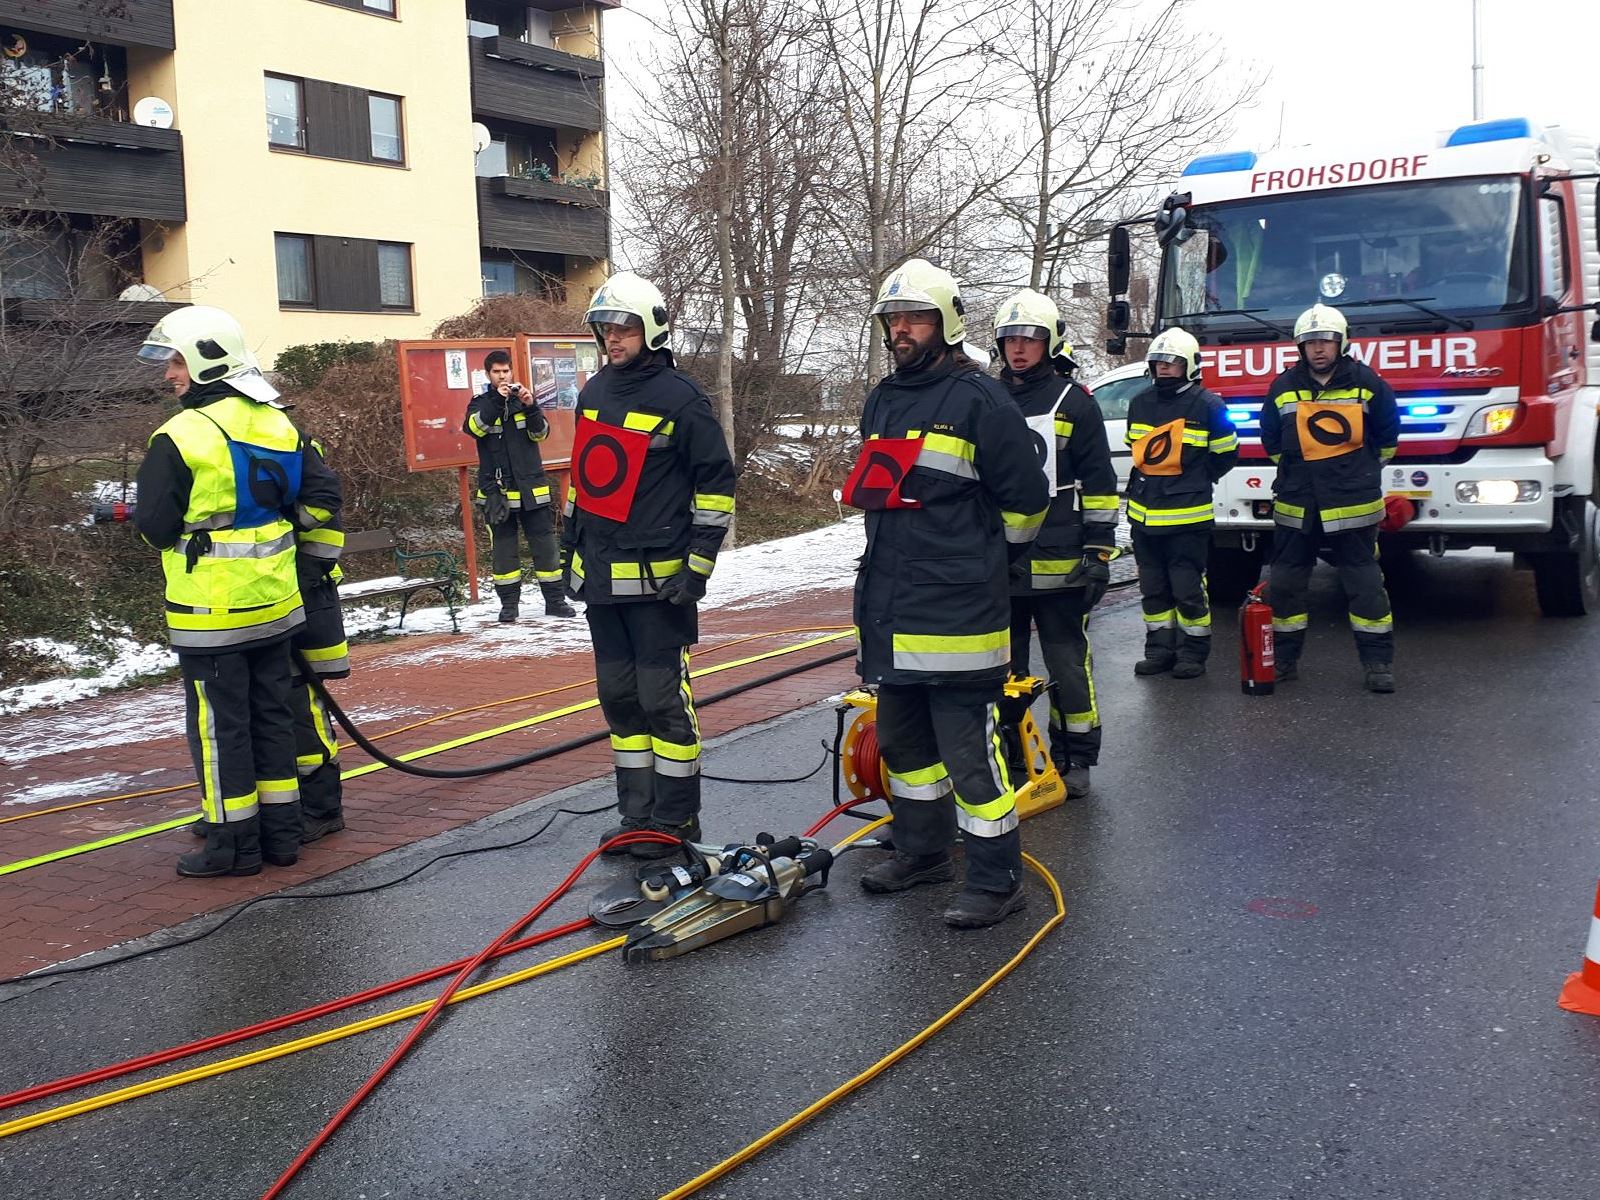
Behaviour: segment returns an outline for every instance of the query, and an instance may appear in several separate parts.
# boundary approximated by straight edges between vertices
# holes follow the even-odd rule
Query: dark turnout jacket
[[[1032,428],[1035,448],[1042,455],[1041,436],[1054,441],[1056,490],[1037,538],[1027,549],[1028,569],[1020,580],[1013,572],[1013,594],[1046,593],[1083,584],[1079,569],[1085,548],[1114,552],[1118,507],[1117,483],[1101,411],[1085,388],[1056,371],[1048,359],[1020,375],[1005,367],[1000,379]]]
[[[1211,525],[1214,518],[1212,503],[1214,485],[1234,464],[1238,456],[1237,436],[1222,399],[1193,380],[1172,392],[1161,392],[1152,380],[1129,401],[1126,440],[1134,449],[1134,467],[1130,474],[1127,509],[1129,521],[1153,533]]]
[[[735,473],[723,432],[704,393],[693,379],[674,368],[669,352],[646,353],[622,368],[607,365],[589,380],[579,395],[573,482],[569,489],[561,543],[569,551],[568,586],[572,594],[591,604],[656,600],[661,582],[685,569],[708,578],[733,517]],[[588,435],[609,430],[629,431],[642,437],[626,439],[632,445],[648,438],[631,505],[623,520],[585,510],[577,476],[586,466],[576,449]],[[614,480],[616,463],[605,455],[601,472],[608,487]]]
[[[861,428],[863,439],[922,439],[916,458],[900,485],[900,495],[918,506],[872,510],[866,512],[866,545],[855,587],[854,607],[860,645],[858,671],[869,683],[987,683],[1004,679],[1010,663],[1008,566],[1035,538],[1049,508],[1047,486],[1023,416],[998,383],[948,353],[922,369],[896,372],[882,380],[867,397]]]
[[[489,492],[501,491],[510,510],[537,508],[552,503],[551,489],[537,444],[548,436],[548,422],[537,404],[524,406],[514,397],[502,397],[492,386],[471,399],[462,427],[475,440],[479,461],[477,500],[481,503]]]

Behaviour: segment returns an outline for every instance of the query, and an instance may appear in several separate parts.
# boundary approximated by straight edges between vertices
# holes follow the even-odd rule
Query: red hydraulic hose
[[[325,1016],[429,982],[464,966],[470,960],[463,958],[412,975],[375,986],[369,989],[245,1027],[107,1066],[0,1095],[0,1110],[31,1102],[168,1063],[203,1052],[223,1047]],[[494,957],[506,956],[592,926],[594,921],[585,917],[511,943],[499,951]]]
[[[476,970],[516,937],[519,932],[551,907],[606,849],[653,842],[678,845],[680,840],[648,830],[626,834],[610,839],[585,856],[566,878],[530,911],[516,921],[459,971],[393,1052],[301,1152],[262,1196],[261,1200],[273,1200],[281,1195],[304,1166],[407,1054],[459,989]]]

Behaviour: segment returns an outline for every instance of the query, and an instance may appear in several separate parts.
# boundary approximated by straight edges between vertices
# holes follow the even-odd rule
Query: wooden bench
[[[396,629],[402,627],[407,608],[413,597],[421,591],[432,590],[439,592],[446,601],[454,633],[458,631],[456,595],[463,577],[455,558],[444,550],[410,552],[401,548],[392,530],[382,529],[346,534],[341,562],[353,555],[382,551],[390,554],[399,577],[341,583],[339,590],[341,600],[356,601],[391,596],[401,596],[399,620]],[[430,564],[421,574],[412,575],[412,564]]]

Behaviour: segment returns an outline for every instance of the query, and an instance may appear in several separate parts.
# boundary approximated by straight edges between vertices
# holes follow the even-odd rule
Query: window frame
[[[268,122],[268,149],[299,154],[309,154],[309,140],[307,136],[305,78],[272,71],[263,71],[264,84],[263,101],[267,104],[266,81],[273,80],[293,84],[295,98],[295,125],[298,141],[292,145],[272,140],[271,129],[273,114],[269,107],[266,111]]]
[[[378,268],[378,285],[380,312],[411,313],[416,311],[415,282],[415,259],[413,243],[375,239]],[[386,302],[383,297],[383,263],[382,256],[384,249],[401,248],[405,254],[406,297],[403,305]]]
[[[315,249],[313,236],[308,234],[274,231],[275,275],[280,309],[296,311],[319,311]],[[278,248],[283,241],[293,241],[300,244],[304,255],[309,296],[308,300],[285,299],[283,294],[281,266],[278,256]]]
[[[1572,258],[1567,229],[1566,206],[1559,195],[1545,194],[1538,197],[1538,239],[1540,247],[1539,282],[1542,298],[1564,299],[1571,291],[1573,281]],[[1552,266],[1559,270],[1560,278],[1553,281],[1548,278]],[[1551,282],[1559,286],[1557,291],[1545,290]],[[1544,251],[1558,251],[1553,257],[1547,257]],[[1559,245],[1553,244],[1551,234]]]
[[[404,96],[368,90],[367,94],[368,108],[368,141],[370,160],[373,164],[400,167],[407,166],[407,140],[405,124],[405,100]],[[395,124],[394,136],[398,144],[398,156],[394,158],[379,157],[375,152],[375,140],[378,135],[372,117],[373,100],[390,101],[394,104]]]
[[[390,7],[388,11],[373,7],[365,0],[315,0],[317,2],[351,11],[391,20],[400,20],[399,10],[400,0],[387,0]]]

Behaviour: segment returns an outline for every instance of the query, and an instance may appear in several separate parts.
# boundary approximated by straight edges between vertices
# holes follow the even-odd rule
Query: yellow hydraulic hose
[[[377,741],[432,724],[497,707],[541,698],[595,683],[595,678],[591,677],[557,687],[446,711],[372,735],[369,740]],[[147,798],[196,789],[196,783],[185,783],[103,797],[29,811],[0,818],[0,825],[90,807],[129,800]],[[808,633],[848,631],[851,626],[809,626],[766,631],[735,638],[693,653],[690,658],[698,658],[706,654],[771,637]]]
[[[1037,860],[1025,853],[1023,859],[1044,881],[1054,897],[1055,912],[1030,938],[1012,958],[940,1018],[874,1064],[710,1169],[663,1196],[659,1200],[679,1200],[691,1196],[744,1163],[843,1097],[856,1090],[921,1046],[979,1000],[1033,951],[1046,935],[1064,921],[1066,914],[1063,893],[1053,875]]]
[[[151,825],[132,829],[91,842],[63,848],[34,857],[0,865],[0,877],[187,825],[201,814],[191,812]],[[410,762],[522,729],[536,726],[581,712],[599,708],[598,699],[589,699],[581,702],[395,756],[402,761]],[[853,635],[853,628],[809,639],[787,647],[718,664],[691,672],[691,679],[697,679],[841,640]],[[341,779],[350,780],[389,768],[381,762],[374,762],[342,772]]]
[[[423,1001],[345,1025],[202,1066],[195,1067],[49,1109],[0,1124],[0,1139],[130,1100],[272,1060],[422,1015],[432,1006],[433,1001]],[[622,946],[626,938],[621,936],[553,958],[523,969],[461,990],[450,1000],[452,1004],[489,993],[581,962]]]

